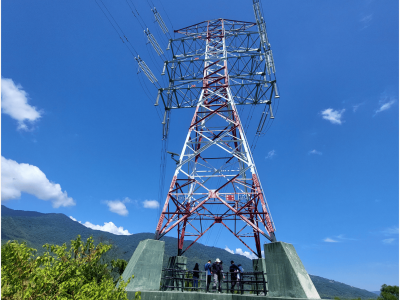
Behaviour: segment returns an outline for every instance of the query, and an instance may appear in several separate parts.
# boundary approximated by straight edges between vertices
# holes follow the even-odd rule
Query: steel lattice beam
[[[219,19],[195,24],[176,31],[185,36],[170,41],[169,47],[173,56],[173,60],[165,62],[163,73],[167,74],[170,82],[169,87],[160,89],[159,94],[167,112],[174,108],[195,107],[195,111],[168,193],[156,230],[155,238],[159,239],[176,227],[178,234],[178,256],[182,254],[216,224],[224,226],[255,254],[261,258],[261,246],[260,235],[275,242],[275,229],[258,176],[255,166],[236,106],[243,104],[271,104],[272,98],[276,96],[275,80],[268,71],[268,64],[265,63],[266,55],[260,45],[259,32],[249,31],[256,23]],[[183,249],[184,238],[189,236],[196,238],[189,246]],[[255,251],[244,240],[249,237],[255,240]]]

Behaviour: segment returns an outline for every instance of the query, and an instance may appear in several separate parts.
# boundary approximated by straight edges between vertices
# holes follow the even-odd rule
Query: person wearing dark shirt
[[[193,270],[193,288],[196,288],[196,291],[198,287],[199,271],[199,267],[198,263],[196,263]]]
[[[206,272],[206,292],[210,291],[209,290],[209,286],[211,282],[212,273],[211,270],[211,260],[209,260],[205,265],[204,267]]]
[[[221,261],[217,258],[215,262],[212,264],[211,271],[213,275],[214,282],[213,285],[213,289],[216,290],[218,285],[219,288],[219,277],[219,276],[221,272],[221,267],[220,263]],[[221,289],[217,289],[219,290]]]
[[[238,278],[237,273],[238,275],[239,270],[238,265],[237,267],[235,263],[234,265],[234,261],[231,261],[231,264],[229,268],[229,272],[231,273],[231,290],[230,288],[231,293],[233,293],[235,285],[236,285]]]

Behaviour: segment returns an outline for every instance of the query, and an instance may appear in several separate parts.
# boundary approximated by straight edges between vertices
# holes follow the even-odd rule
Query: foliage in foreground
[[[399,286],[389,286],[385,284],[381,286],[380,293],[381,291],[380,295],[377,300],[399,300]]]
[[[85,243],[79,235],[76,239],[71,241],[70,248],[65,243],[61,246],[47,244],[43,246],[46,250],[40,257],[36,255],[37,250],[30,248],[24,243],[19,243],[15,241],[10,241],[2,246],[1,261],[1,299],[119,299],[128,300],[125,288],[131,279],[125,282],[119,277],[126,265],[122,260],[113,261],[108,265],[102,261],[102,256],[113,246],[100,243],[96,247],[91,236]],[[118,287],[114,284],[120,279]],[[118,275],[117,278],[113,277],[113,273]],[[137,293],[137,298],[141,297]]]
[[[399,300],[399,287],[397,286],[389,286],[385,284],[383,284],[380,290],[380,296],[376,299],[379,300]],[[334,297],[334,300],[342,300],[338,297]],[[354,299],[350,299],[353,300],[361,300],[361,298],[356,298]]]

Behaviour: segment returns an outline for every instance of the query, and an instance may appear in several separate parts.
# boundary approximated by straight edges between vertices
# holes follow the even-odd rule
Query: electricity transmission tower
[[[239,114],[237,107],[241,105],[260,105],[263,111],[256,134],[262,134],[267,118],[273,118],[272,103],[279,96],[276,85],[274,61],[267,36],[265,24],[261,11],[259,0],[252,0],[257,23],[222,19],[209,20],[174,31],[179,37],[170,39],[167,49],[171,51],[172,59],[165,61],[162,74],[168,77],[168,86],[158,89],[156,105],[163,104],[165,109],[163,135],[165,139],[168,133],[170,111],[174,109],[191,108],[195,109],[181,153],[177,154],[170,152],[177,164],[156,229],[155,239],[159,239],[175,228],[178,234],[178,255],[181,255],[215,225],[223,226],[234,235],[259,258],[261,258],[261,235],[272,242],[276,241],[275,228]],[[184,239],[189,236],[193,241],[184,249]],[[255,251],[248,244],[247,239],[255,240]]]

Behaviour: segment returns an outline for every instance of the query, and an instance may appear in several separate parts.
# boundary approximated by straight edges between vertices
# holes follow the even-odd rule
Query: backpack
[[[221,266],[215,262],[214,262],[211,268],[211,271],[216,274],[219,273],[220,273],[221,269]]]
[[[229,272],[234,273],[232,272],[239,271],[239,269],[235,264],[231,264],[229,268]]]

